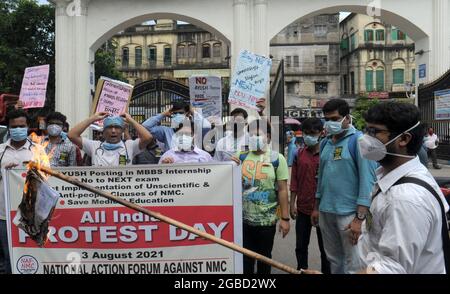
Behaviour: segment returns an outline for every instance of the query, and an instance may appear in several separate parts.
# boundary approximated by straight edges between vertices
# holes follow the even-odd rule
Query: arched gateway
[[[290,23],[300,18],[326,13],[345,11],[368,14],[398,27],[415,41],[417,69],[421,66],[426,68],[426,76],[422,78],[417,77],[418,84],[434,79],[447,70],[450,66],[450,22],[448,18],[450,11],[449,0],[372,0],[226,0],[132,0],[51,0],[56,6],[56,108],[67,115],[70,123],[78,122],[88,116],[90,107],[90,93],[94,88],[94,55],[99,46],[119,31],[150,19],[174,19],[188,22],[203,28],[228,41],[231,46],[232,64],[241,49],[248,49],[258,54],[269,55],[269,40]]]

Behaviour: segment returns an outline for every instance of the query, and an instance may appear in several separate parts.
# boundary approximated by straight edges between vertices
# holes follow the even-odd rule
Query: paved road
[[[291,230],[284,240],[278,232],[275,238],[273,254],[273,259],[274,259],[292,267],[296,268],[297,264],[295,253],[295,222],[291,220]],[[320,252],[318,248],[317,238],[314,228],[311,237],[309,249],[309,268],[313,269],[320,270]],[[450,177],[450,165],[442,165],[442,169],[438,170],[431,168],[430,171],[433,176],[440,177]],[[282,274],[285,272],[273,268],[271,273]]]

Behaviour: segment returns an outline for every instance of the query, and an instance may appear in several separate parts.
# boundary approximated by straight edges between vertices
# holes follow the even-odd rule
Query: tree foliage
[[[379,103],[379,99],[370,99],[366,97],[361,96],[357,98],[355,107],[353,111],[352,112],[353,120],[353,124],[357,129],[361,130],[365,128],[366,123],[363,117],[364,113],[371,107]]]
[[[40,5],[34,0],[1,0],[0,6],[0,93],[4,93],[19,94],[23,76],[26,67],[50,64],[50,74],[47,89],[47,97],[45,109],[54,109],[55,83],[55,48],[54,44],[55,34],[54,7],[47,5]]]

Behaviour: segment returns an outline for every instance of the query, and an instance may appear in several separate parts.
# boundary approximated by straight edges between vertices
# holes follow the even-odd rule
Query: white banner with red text
[[[53,177],[48,180],[49,184],[61,194],[49,226],[48,242],[41,249],[24,232],[12,223],[22,198],[23,189],[26,173],[25,169],[13,169],[6,172],[4,184],[8,214],[8,235],[13,273],[68,274],[76,273],[85,274],[157,274],[242,273],[242,255],[222,246],[181,229],[145,215],[78,187]],[[83,182],[139,205],[185,223],[220,238],[242,245],[242,215],[240,170],[231,163],[216,163],[212,164],[159,165],[133,166],[122,168],[81,167],[57,169],[64,174],[75,177]]]

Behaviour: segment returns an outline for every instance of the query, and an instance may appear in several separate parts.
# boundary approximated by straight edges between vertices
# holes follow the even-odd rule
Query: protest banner
[[[202,116],[212,122],[219,123],[221,122],[222,114],[222,95],[221,78],[214,76],[191,76],[189,79],[190,101],[192,106],[200,110],[201,108]]]
[[[231,86],[228,101],[231,104],[252,109],[257,110],[256,103],[259,98],[264,98],[266,89],[270,76],[270,71],[272,63],[271,59],[254,54],[246,50],[240,52],[231,82]]]
[[[45,105],[47,85],[48,82],[50,65],[46,65],[31,67],[26,68],[25,71],[20,92],[19,99],[23,104],[23,109],[36,108],[41,108]]]
[[[49,240],[43,248],[39,248],[25,233],[11,222],[17,212],[17,208],[21,200],[23,187],[26,170],[15,169],[7,172],[4,178],[8,216],[8,235],[13,273],[39,273],[62,274],[67,273],[118,274],[217,273],[242,273],[242,256],[227,248],[137,212],[53,177],[49,178],[49,184],[61,194],[49,226]],[[122,168],[64,168],[58,169],[64,174],[75,177],[100,189],[111,193],[131,202],[172,217],[196,228],[237,244],[242,244],[242,214],[240,174],[239,169],[228,163],[201,165],[137,166]]]
[[[435,119],[438,120],[446,120],[450,119],[450,89],[445,89],[447,90],[436,91],[434,92],[435,100]]]
[[[98,112],[106,112],[112,115],[119,115],[127,110],[133,90],[133,86],[129,84],[120,81],[114,80],[104,77],[100,77],[97,85],[96,92],[94,98],[94,102],[92,110],[92,114]],[[102,120],[96,124],[101,127],[103,123]]]

